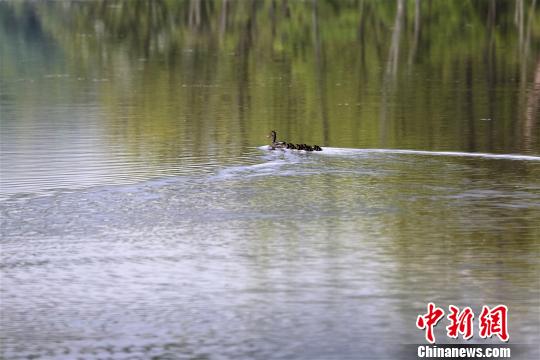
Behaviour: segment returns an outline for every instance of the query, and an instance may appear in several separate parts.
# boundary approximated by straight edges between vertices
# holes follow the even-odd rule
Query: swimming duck
[[[272,140],[271,144],[269,144],[269,149],[274,150],[279,148],[280,149],[287,148],[287,144],[285,142],[281,141],[276,141],[277,135],[277,134],[273,129],[268,136],[267,137],[267,138],[271,138]]]
[[[272,130],[267,137],[272,139],[272,141],[269,145],[269,150],[282,149],[291,149],[309,151],[322,151],[321,147],[317,145],[297,144],[289,143],[281,141],[277,141],[277,135],[276,131]]]

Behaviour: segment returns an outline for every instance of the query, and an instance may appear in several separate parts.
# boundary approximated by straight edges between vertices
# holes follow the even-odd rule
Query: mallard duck
[[[270,150],[281,149],[291,149],[309,151],[322,151],[321,147],[317,145],[297,144],[289,143],[282,141],[277,141],[277,135],[276,131],[272,130],[266,138],[271,138],[272,142],[268,145]]]
[[[280,149],[286,148],[287,143],[280,141],[276,141],[277,135],[277,134],[273,129],[268,136],[267,137],[267,138],[271,138],[272,140],[271,144],[269,144],[269,147],[271,150]]]

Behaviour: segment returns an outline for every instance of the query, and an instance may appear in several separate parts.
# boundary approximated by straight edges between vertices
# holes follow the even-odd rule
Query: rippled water
[[[210,174],[173,176],[126,185],[101,186],[38,197],[15,197],[4,201],[2,219],[4,353],[11,357],[39,354],[62,358],[111,356],[120,357],[182,354],[187,357],[224,356],[247,358],[319,358],[352,357],[358,354],[384,358],[400,344],[422,342],[422,334],[414,329],[415,316],[427,303],[470,305],[478,312],[482,304],[504,303],[510,306],[512,337],[517,343],[533,343],[538,335],[539,289],[530,285],[538,281],[539,270],[540,158],[438,156],[410,153],[329,149],[320,153],[272,152],[251,148],[243,156],[246,165],[223,167]],[[371,344],[387,344],[378,349]]]
[[[1,315],[1,358],[102,359],[162,358],[201,359],[388,359],[403,355],[403,345],[426,343],[415,322],[430,300],[440,306],[471,306],[478,316],[483,305],[507,304],[509,311],[510,344],[529,344],[520,358],[535,359],[540,331],[540,153],[537,100],[539,95],[538,33],[532,25],[527,44],[513,21],[529,23],[503,1],[460,8],[453,2],[421,3],[423,36],[416,34],[414,21],[405,22],[398,2],[255,2],[252,8],[226,2],[149,2],[113,2],[0,2],[0,41],[3,45],[0,102]],[[270,128],[285,140],[321,144],[323,152],[269,151],[263,142]],[[463,34],[464,49],[450,44],[448,28]],[[442,322],[436,329],[437,342],[449,342]],[[497,339],[481,340],[476,332],[472,342],[501,344]],[[439,19],[442,34],[429,25],[429,19]],[[453,14],[466,23],[452,22]]]

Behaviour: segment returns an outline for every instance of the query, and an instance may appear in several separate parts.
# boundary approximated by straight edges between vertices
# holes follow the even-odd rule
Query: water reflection
[[[67,123],[49,121],[60,115],[78,132],[63,136],[68,147],[94,140],[94,149],[85,149],[94,162],[85,164],[84,177],[98,179],[90,171],[107,172],[107,156],[132,163],[153,163],[151,171],[169,172],[173,162],[204,158],[208,164],[221,154],[223,159],[238,157],[246,146],[260,145],[268,128],[276,128],[288,138],[334,146],[381,148],[397,148],[539,154],[537,130],[540,62],[536,62],[539,36],[532,25],[538,13],[534,2],[473,2],[462,5],[441,2],[398,2],[298,2],[254,1],[247,3],[202,1],[164,2],[82,2],[64,3],[4,2],[0,5],[1,35],[5,50],[2,75],[2,160],[8,185],[18,186],[35,164],[13,155],[21,148],[28,152],[23,158],[33,158],[38,148],[52,159],[59,156],[36,143],[36,136],[53,141]],[[51,173],[70,175],[59,167],[52,167]],[[103,134],[90,134],[92,127],[98,127]]]
[[[120,124],[129,132],[113,140],[128,145],[142,141],[154,151],[176,158],[179,151],[171,151],[170,142],[187,137],[194,140],[182,150],[204,152],[208,143],[224,147],[232,140],[241,146],[261,144],[260,128],[278,128],[300,141],[321,140],[332,146],[405,148],[520,153],[538,153],[539,145],[536,130],[538,86],[536,80],[539,36],[533,25],[538,13],[534,2],[468,2],[461,4],[416,1],[376,2],[298,2],[254,1],[244,4],[198,0],[174,3],[137,1],[133,2],[2,3],[2,35],[8,51],[3,80],[9,82],[3,107],[20,107],[32,97],[50,104],[53,99],[40,89],[52,86],[58,89],[60,98],[96,91],[105,123],[114,128]],[[30,64],[22,72],[18,58],[29,59]],[[137,140],[137,129],[146,135]]]

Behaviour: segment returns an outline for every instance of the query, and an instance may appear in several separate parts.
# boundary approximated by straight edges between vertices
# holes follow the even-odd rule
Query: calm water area
[[[404,344],[426,344],[424,331],[415,328],[417,316],[426,312],[426,305],[471,307],[476,315],[474,338],[467,343],[503,344],[497,337],[481,339],[475,327],[483,305],[507,304],[511,345],[528,345],[516,359],[537,359],[540,332],[540,5],[537,1],[448,1],[438,0],[354,1],[226,1],[0,1],[0,359],[389,359],[402,357]],[[274,128],[280,139],[323,146],[323,152],[268,151],[266,134]],[[462,343],[446,337],[446,319],[435,328],[437,343]]]

